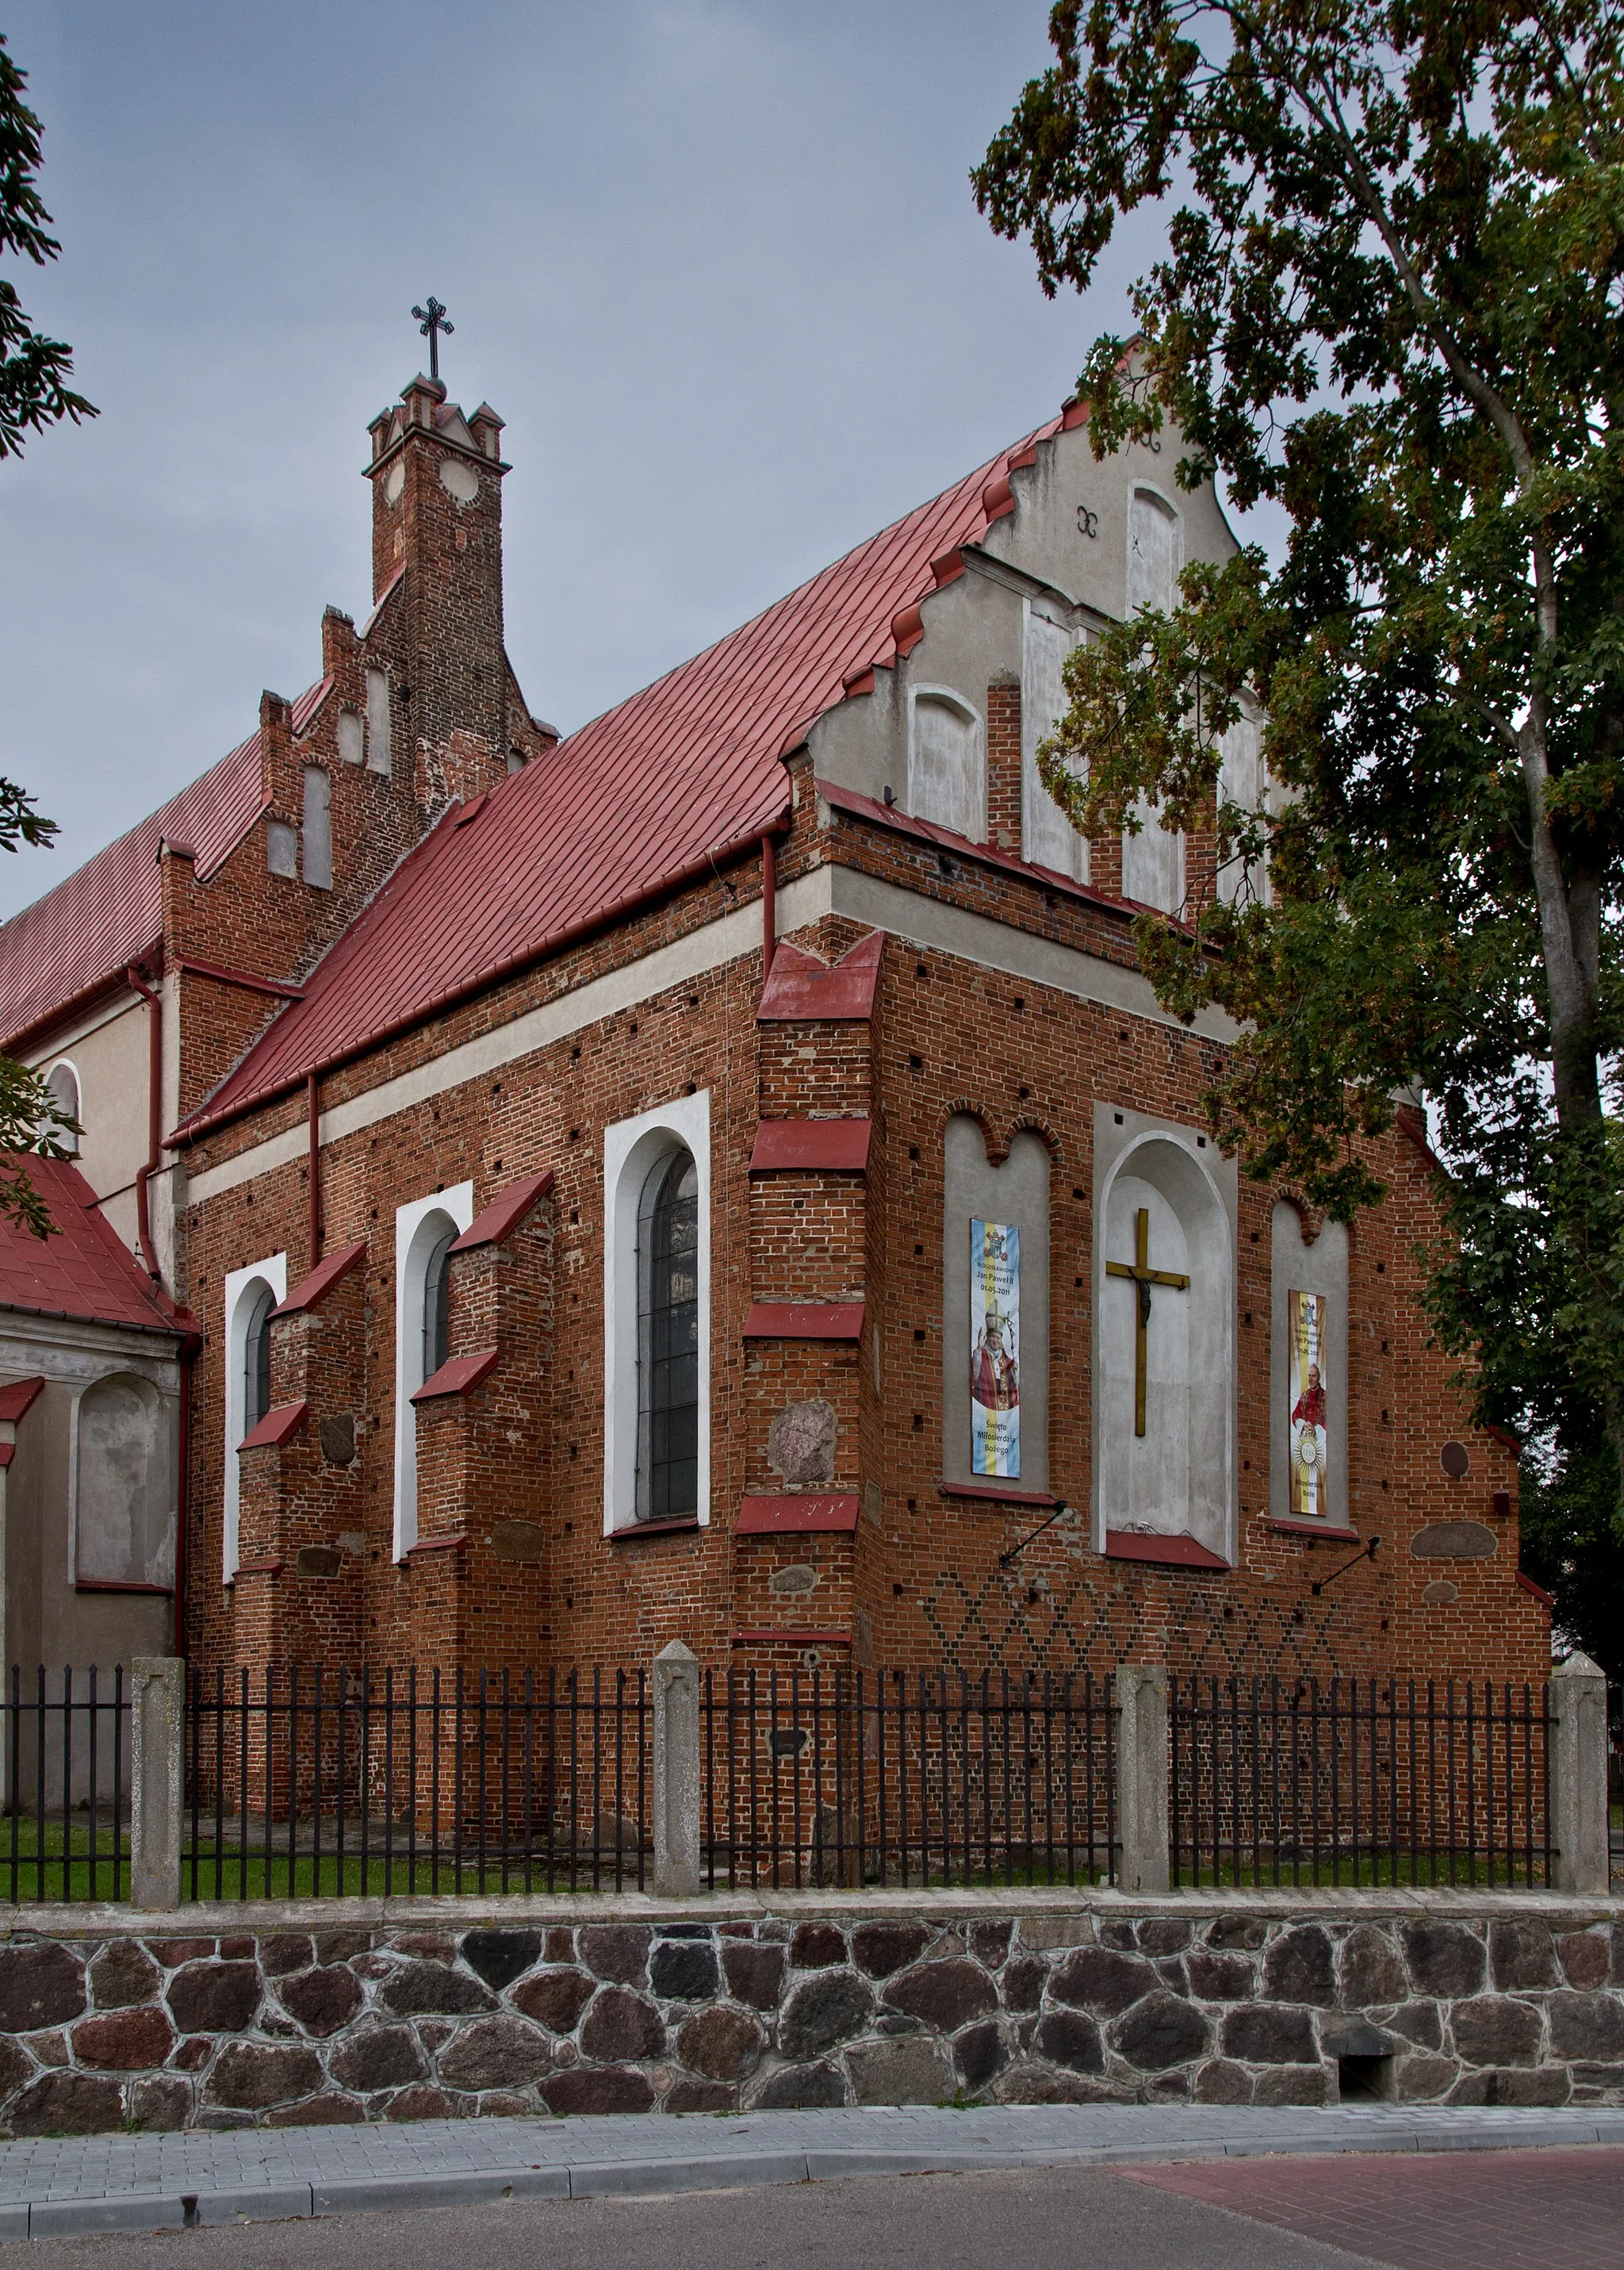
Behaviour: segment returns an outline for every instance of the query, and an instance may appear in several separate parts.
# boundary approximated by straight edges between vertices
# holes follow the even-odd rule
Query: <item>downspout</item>
[[[136,1187],[138,1242],[149,1276],[162,1284],[152,1234],[149,1198],[149,1178],[159,1169],[161,1145],[162,1019],[161,999],[134,963],[126,968],[126,981],[149,1005],[149,1137],[147,1162],[137,1170]]]
[[[189,1469],[193,1367],[204,1344],[202,1333],[190,1332],[182,1342],[180,1352],[177,1514],[174,1596],[174,1653],[183,1659],[186,1653],[186,1607],[187,1542],[190,1505]]]
[[[311,1269],[320,1261],[322,1251],[322,1227],[319,1141],[318,1072],[313,1067],[307,1075],[308,1235]]]
[[[764,834],[761,839],[763,932],[763,984],[770,973],[775,948],[776,877],[775,869],[775,850],[772,835]]]

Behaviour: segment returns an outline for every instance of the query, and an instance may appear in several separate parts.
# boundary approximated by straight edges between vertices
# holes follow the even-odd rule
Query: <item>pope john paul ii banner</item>
[[[1327,1402],[1324,1381],[1328,1301],[1324,1295],[1293,1289],[1288,1293],[1289,1510],[1293,1516],[1320,1517],[1329,1513]]]
[[[971,1468],[975,1473],[1002,1479],[1018,1479],[1020,1473],[1019,1390],[1020,1342],[1020,1233],[1017,1226],[972,1220],[970,1226],[970,1317]]]

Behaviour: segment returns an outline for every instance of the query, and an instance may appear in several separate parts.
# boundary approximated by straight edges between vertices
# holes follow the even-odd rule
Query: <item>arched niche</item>
[[[1123,1142],[1107,1173],[1096,1218],[1094,1402],[1096,1487],[1101,1531],[1190,1536],[1225,1560],[1233,1560],[1235,1434],[1233,1233],[1230,1207],[1191,1136],[1152,1130],[1131,1134]],[[1170,1282],[1145,1281],[1133,1272],[1146,1269]]]
[[[76,1584],[167,1587],[173,1584],[175,1551],[174,1414],[169,1402],[151,1382],[132,1373],[117,1373],[93,1383],[80,1396],[76,1414],[73,1576]]]
[[[1270,1512],[1273,1518],[1323,1518],[1331,1526],[1346,1526],[1348,1518],[1347,1341],[1348,1234],[1345,1226],[1326,1219],[1310,1242],[1297,1205],[1282,1199],[1272,1209],[1271,1271]],[[1294,1452],[1304,1447],[1304,1425],[1316,1416],[1304,1406],[1309,1362],[1318,1371],[1324,1402],[1310,1450],[1294,1487]]]
[[[986,768],[983,721],[975,710],[952,689],[929,686],[916,689],[910,696],[908,746],[908,808],[913,814],[975,842],[986,839]]]
[[[991,1163],[982,1124],[968,1112],[949,1118],[945,1133],[943,1477],[951,1483],[995,1488],[1001,1479],[1020,1494],[1049,1489],[1049,1154],[1042,1139],[1027,1129],[1017,1131],[1002,1162]],[[983,1463],[975,1460],[977,1379],[983,1392],[990,1369],[1008,1383],[1012,1356],[1019,1427],[1016,1472],[990,1474],[984,1462],[986,1421],[981,1423]],[[1004,1314],[1009,1303],[1002,1288],[990,1302],[986,1284],[987,1235],[977,1223],[1014,1230],[1019,1265],[1013,1332]],[[984,1339],[990,1308],[998,1308],[1002,1357],[990,1349],[977,1369],[977,1346]]]

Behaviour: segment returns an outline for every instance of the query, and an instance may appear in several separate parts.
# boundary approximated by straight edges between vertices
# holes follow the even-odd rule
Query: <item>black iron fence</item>
[[[288,1668],[196,1674],[188,1686],[186,1771],[189,1810],[182,1856],[183,1893],[189,1897],[306,1896],[368,1892],[541,1891],[642,1888],[649,1851],[651,1717],[647,1675],[641,1669],[475,1673],[386,1669],[378,1673]]]
[[[970,1886],[1096,1883],[1110,1875],[1116,1829],[1112,1682],[1090,1674],[891,1672],[805,1670],[706,1673],[701,1694],[701,1842],[709,1886]]]
[[[182,1897],[241,1899],[394,1892],[580,1891],[646,1888],[653,1883],[654,1705],[648,1673],[619,1668],[474,1673],[285,1668],[190,1673],[184,1716]],[[702,1673],[698,1723],[701,1878],[712,1888],[1079,1886],[1109,1880],[1119,1857],[1116,1697],[1109,1675],[827,1669]],[[1379,1680],[1168,1680],[1168,1858],[1175,1885],[1547,1885],[1555,1853],[1546,1797],[1553,1719],[1546,1686]],[[12,1670],[0,1699],[0,1896],[11,1901],[120,1901],[130,1894],[131,1706],[124,1672]]]
[[[116,1901],[129,1896],[130,1708],[123,1672],[39,1668],[28,1673],[13,1665],[0,1703],[0,1895],[11,1902]]]
[[[1175,1884],[1543,1886],[1550,1881],[1553,1849],[1546,1801],[1551,1720],[1546,1686],[1370,1680],[1169,1680],[1170,1870]]]

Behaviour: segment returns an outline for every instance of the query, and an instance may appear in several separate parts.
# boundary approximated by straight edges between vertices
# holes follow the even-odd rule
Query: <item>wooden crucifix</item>
[[[1188,1289],[1190,1280],[1188,1275],[1151,1269],[1148,1257],[1149,1211],[1140,1207],[1136,1213],[1135,1260],[1131,1265],[1108,1261],[1106,1274],[1134,1282],[1137,1288],[1135,1361],[1135,1435],[1141,1438],[1146,1434],[1147,1327],[1151,1310],[1151,1288],[1153,1284],[1175,1289]]]

